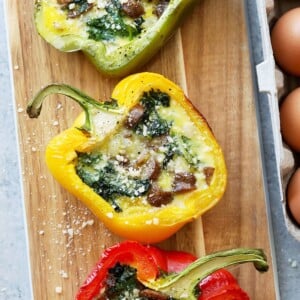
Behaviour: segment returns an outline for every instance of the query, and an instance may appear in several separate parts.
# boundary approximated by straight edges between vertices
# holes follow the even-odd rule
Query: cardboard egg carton
[[[274,144],[275,148],[278,177],[281,179],[280,186],[283,214],[285,219],[285,223],[290,234],[296,239],[300,241],[300,228],[291,217],[288,211],[286,199],[286,188],[290,178],[295,170],[295,160],[293,152],[289,148],[282,140],[280,132],[279,105],[280,101],[295,87],[292,77],[287,75],[277,67],[274,60],[270,37],[270,32],[272,27],[280,16],[286,11],[295,7],[300,7],[300,3],[299,0],[264,0],[266,1],[257,0],[258,13],[259,13],[263,46],[263,51],[264,61],[256,66],[259,92],[267,93],[271,115],[272,126],[274,137]]]

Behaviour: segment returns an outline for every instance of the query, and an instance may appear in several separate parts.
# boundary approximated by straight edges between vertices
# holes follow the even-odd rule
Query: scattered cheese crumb
[[[67,272],[63,271],[65,270],[60,270],[59,274],[60,274],[62,278],[68,278],[68,276]]]
[[[298,264],[298,262],[297,261],[290,258],[289,257],[288,261],[291,267],[293,268],[297,268]]]
[[[62,24],[60,22],[54,21],[52,24],[55,30],[56,29],[61,29],[62,28]]]
[[[293,268],[295,268],[299,265],[298,264],[296,260],[293,260],[291,264],[292,269]]]
[[[98,8],[100,9],[104,9],[107,4],[107,1],[99,0],[98,0],[97,5]]]
[[[92,218],[91,220],[83,221],[82,224],[81,228],[84,228],[89,225],[90,226],[92,226],[94,224],[94,220]]]
[[[56,288],[55,286],[55,291],[57,294],[61,294],[62,292],[62,287],[61,286],[57,286]]]
[[[107,217],[111,219],[112,217],[113,219],[113,214],[114,213],[110,212],[106,214]]]
[[[74,230],[72,228],[68,228],[70,229],[67,229],[67,232],[70,238],[72,238],[74,234]]]
[[[62,104],[60,103],[58,103],[56,109],[58,110],[62,108]]]
[[[153,223],[154,225],[158,225],[159,223],[159,219],[157,218],[153,218]]]

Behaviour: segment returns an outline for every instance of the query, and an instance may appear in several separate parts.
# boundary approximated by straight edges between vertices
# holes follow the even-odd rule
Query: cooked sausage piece
[[[134,19],[138,18],[139,17],[144,14],[144,8],[140,1],[136,0],[128,0],[128,1],[122,4],[122,9],[125,14],[130,17]]]
[[[196,177],[191,173],[183,172],[181,173],[176,173],[175,176],[173,183],[173,191],[176,192],[183,192],[190,191],[196,189]]]
[[[160,165],[155,159],[151,157],[148,160],[144,166],[144,171],[146,178],[153,180],[156,180],[159,176],[161,170]]]
[[[156,207],[161,207],[159,206],[165,205],[171,202],[173,198],[172,192],[164,191],[155,185],[153,185],[149,192],[148,197],[147,195],[147,200],[149,204]]]
[[[143,298],[145,297],[146,298],[150,300],[168,300],[170,299],[168,295],[163,294],[160,292],[148,289],[144,289],[139,292],[139,296]]]
[[[144,107],[140,104],[136,104],[130,111],[125,122],[125,126],[130,129],[133,129],[138,123],[143,116],[144,114]]]
[[[211,167],[205,167],[203,170],[205,177],[205,178],[207,185],[210,185],[214,172],[215,168]]]
[[[167,145],[168,143],[168,139],[166,135],[162,135],[160,136],[154,137],[146,143],[147,143],[147,147],[156,151],[161,147]]]

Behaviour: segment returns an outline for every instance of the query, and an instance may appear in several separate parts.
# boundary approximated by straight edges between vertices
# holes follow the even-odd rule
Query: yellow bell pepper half
[[[76,120],[73,126],[52,139],[47,146],[46,155],[46,162],[51,172],[58,182],[72,194],[79,199],[114,233],[125,238],[153,244],[169,237],[176,232],[185,224],[192,221],[218,203],[226,189],[227,173],[223,153],[204,117],[197,111],[178,86],[161,75],[147,72],[132,75],[124,79],[115,87],[111,97],[114,101],[108,102],[98,102],[73,87],[53,84],[43,88],[28,105],[27,110],[28,115],[33,118],[40,114],[43,100],[49,94],[58,93],[66,95],[77,101],[84,111]],[[123,130],[130,114],[136,105],[140,103],[142,97],[151,91],[159,91],[170,98],[170,106],[158,109],[159,113],[166,119],[171,118],[167,123],[170,131],[175,131],[189,135],[190,147],[196,154],[198,161],[192,166],[188,165],[180,153],[191,149],[178,150],[171,158],[176,160],[171,162],[174,166],[171,172],[175,173],[183,168],[192,169],[195,175],[191,176],[196,180],[185,190],[184,188],[178,192],[168,192],[173,198],[167,203],[152,205],[145,200],[150,192],[145,190],[136,197],[121,196],[118,200],[121,205],[121,209],[117,210],[112,203],[99,194],[96,189],[86,184],[78,174],[77,168],[79,153],[93,153],[105,148],[107,158],[107,150],[114,147],[114,137]],[[151,191],[151,186],[158,185],[162,186],[169,191],[174,186],[174,182],[168,185],[169,175],[161,168],[163,174],[156,181],[148,180],[148,187]],[[207,163],[210,167],[211,173],[208,177],[202,172]],[[151,137],[145,137],[142,132],[142,138],[151,145],[153,141]],[[137,139],[138,133],[133,131],[132,135]],[[181,182],[184,186],[189,183]],[[130,152],[125,154],[130,156]],[[106,146],[111,143],[110,147]]]

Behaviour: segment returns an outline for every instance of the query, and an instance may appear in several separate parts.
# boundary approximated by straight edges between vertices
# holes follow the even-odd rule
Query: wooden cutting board
[[[275,299],[274,272],[272,265],[266,212],[261,159],[248,45],[243,1],[237,0],[219,1],[201,0],[182,27],[161,51],[142,69],[163,74],[183,87],[191,100],[207,119],[224,151],[228,169],[228,185],[225,195],[220,203],[200,219],[186,226],[170,239],[160,244],[163,248],[184,250],[200,255],[214,251],[236,247],[257,247],[265,249],[271,265],[269,272],[262,275],[255,271],[252,265],[244,265],[233,270],[241,285],[249,294],[251,299],[260,300]],[[73,299],[79,286],[105,247],[112,245],[120,240],[105,229],[103,225],[77,200],[60,187],[47,170],[44,159],[44,153],[47,142],[55,135],[70,126],[80,110],[78,106],[66,101],[63,96],[51,97],[45,102],[42,114],[38,120],[30,120],[25,113],[26,106],[30,98],[43,86],[55,82],[67,83],[83,90],[95,98],[107,99],[116,83],[117,79],[108,79],[99,74],[82,53],[61,53],[50,46],[39,37],[33,23],[33,1],[6,0],[6,8],[13,75],[23,183],[33,288],[35,299]]]

